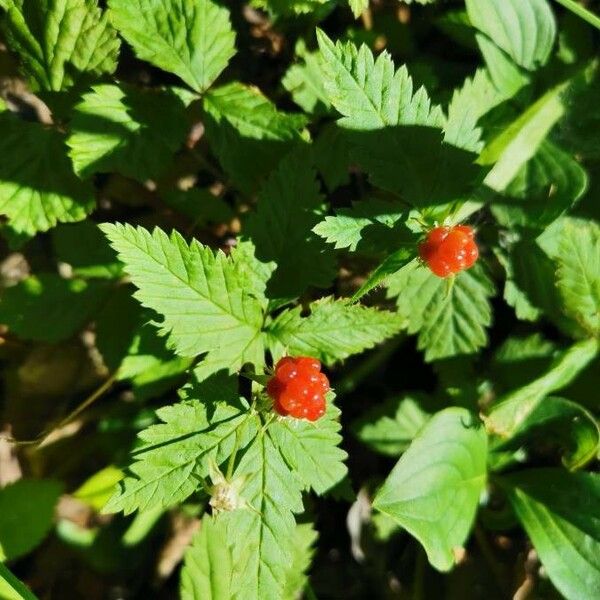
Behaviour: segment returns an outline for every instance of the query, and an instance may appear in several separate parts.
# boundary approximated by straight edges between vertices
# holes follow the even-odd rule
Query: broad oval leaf
[[[585,600],[598,597],[600,593],[600,518],[598,510],[600,503],[600,476],[592,473],[571,473],[557,468],[523,471],[498,480],[506,491],[514,510],[530,538],[553,584],[569,600]]]
[[[419,540],[426,550],[429,561],[439,571],[449,571],[454,563],[454,552],[464,545],[474,520],[478,503],[486,482],[487,437],[484,429],[468,410],[457,408],[449,408],[435,414],[400,459],[378,492],[373,502],[374,509],[388,515]]]

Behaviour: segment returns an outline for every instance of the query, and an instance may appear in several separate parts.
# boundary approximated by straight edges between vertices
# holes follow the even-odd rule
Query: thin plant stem
[[[594,27],[600,30],[600,17],[596,15],[574,0],[554,0],[570,11]]]
[[[10,437],[4,436],[0,436],[0,440],[6,441],[16,446],[38,446],[44,442],[53,432],[65,426],[90,406],[110,389],[116,380],[118,373],[115,372],[95,390],[78,406],[57,424],[49,429],[45,430],[32,440],[24,440],[20,441]]]

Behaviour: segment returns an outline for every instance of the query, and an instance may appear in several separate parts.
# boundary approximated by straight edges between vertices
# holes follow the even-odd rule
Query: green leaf
[[[237,431],[246,423],[239,438],[240,448],[244,447],[257,432],[249,420],[246,407],[240,401],[233,403],[227,392],[223,391],[221,400],[206,396],[202,384],[185,387],[187,399],[177,404],[160,408],[156,413],[161,423],[153,425],[139,433],[140,443],[133,453],[128,475],[119,485],[119,489],[102,510],[106,513],[123,511],[126,515],[136,510],[144,511],[157,507],[167,508],[181,502],[194,493],[208,473],[211,462],[221,463],[230,455],[235,444]]]
[[[265,10],[275,16],[285,16],[314,13],[314,17],[317,21],[320,15],[325,13],[335,6],[330,0],[251,0],[251,6]]]
[[[448,120],[446,126],[446,138],[449,142],[459,144],[464,148],[478,153],[483,145],[481,138],[481,129],[477,127],[479,119],[507,98],[500,92],[494,84],[487,69],[478,69],[472,78],[467,78],[462,87],[454,91],[448,110]]]
[[[480,265],[458,274],[453,281],[436,277],[425,267],[414,261],[405,267],[389,280],[388,293],[390,297],[397,296],[398,315],[408,322],[408,332],[412,334],[419,333],[418,348],[425,351],[425,361],[432,361],[459,355],[474,353],[487,343],[486,327],[491,324],[492,314],[489,298],[494,294],[494,285]]]
[[[405,215],[405,211],[396,203],[375,198],[353,203],[352,208],[344,208],[337,210],[335,216],[328,216],[314,227],[313,231],[329,243],[334,245],[335,249],[347,248],[351,251],[356,251],[360,243],[364,238],[366,228],[374,232],[375,237],[384,228],[390,229]]]
[[[369,0],[348,0],[351,9],[355,17],[358,18],[369,6]]]
[[[235,52],[235,34],[231,27],[229,10],[209,0],[108,0],[112,22],[133,49],[138,57],[178,76],[197,92],[205,91],[226,67]]]
[[[96,0],[3,0],[6,16],[3,26],[10,46],[19,54],[26,68],[26,73],[37,88],[49,91],[60,91],[80,82],[87,76],[98,76],[105,73],[112,74],[117,66],[120,43],[115,31],[109,23],[107,14],[101,11]]]
[[[563,455],[563,464],[570,469],[578,469],[597,457],[600,446],[600,430],[593,415],[576,403],[558,397],[546,397],[542,402],[538,403],[512,433],[510,437],[496,446],[494,450],[503,451],[510,450],[517,451],[523,446],[529,449],[533,455],[541,446],[546,457],[550,449],[554,445]]]
[[[391,276],[397,273],[410,262],[414,255],[415,242],[411,239],[406,246],[402,247],[389,255],[369,276],[357,291],[352,295],[351,302],[355,302],[386,281]],[[406,233],[405,229],[402,233]]]
[[[484,419],[489,432],[505,438],[511,436],[518,430],[533,411],[543,402],[545,397],[566,386],[574,380],[578,374],[598,354],[598,342],[594,339],[583,341],[575,344],[559,356],[547,372],[527,385],[511,392],[500,399],[492,408],[488,416]]]
[[[556,23],[551,8],[546,0],[528,0],[524,2],[520,0],[466,0],[467,12],[472,25],[484,34],[511,57],[517,64],[529,70],[534,70],[545,64],[548,60],[556,37]]]
[[[75,108],[71,124],[71,134],[67,141],[76,173],[85,178],[99,172],[117,172],[142,181],[160,175],[169,165],[174,153],[182,144],[188,129],[184,104],[175,94],[168,92],[143,92],[131,87],[103,84],[93,87],[89,93],[83,95],[82,100]]]
[[[282,112],[256,88],[234,82],[221,87],[211,90],[204,96],[203,105],[206,115],[206,132],[209,143],[223,168],[237,186],[245,192],[253,192],[286,154],[302,140],[301,132],[306,123],[306,116]]]
[[[330,107],[325,90],[324,78],[322,72],[318,53],[308,51],[302,38],[296,45],[295,54],[301,60],[292,64],[285,74],[282,80],[282,85],[291,95],[295,103],[306,112],[312,114],[321,114],[327,112]]]
[[[269,346],[276,357],[284,354],[313,356],[328,364],[341,360],[370,348],[397,333],[402,327],[404,320],[397,317],[395,313],[357,305],[350,305],[342,301],[336,301],[331,298],[326,298],[310,304],[311,314],[303,318],[301,306],[282,312],[267,328]]]
[[[230,600],[231,579],[233,570],[230,548],[224,542],[226,538],[226,528],[224,523],[205,514],[201,522],[200,530],[195,536],[191,547],[186,551],[183,570],[182,568],[180,591],[182,600]]]
[[[7,216],[10,227],[15,233],[29,236],[48,230],[60,222],[74,222],[83,220],[95,205],[92,186],[78,179],[73,172],[67,156],[63,138],[58,132],[40,124],[22,121],[7,112],[0,115],[0,157],[0,214]]]
[[[546,139],[531,159],[526,162],[500,196],[491,198],[491,211],[500,224],[512,228],[518,227],[543,228],[559,217],[576,203],[586,190],[588,179],[585,171],[571,156]]]
[[[435,414],[400,459],[376,495],[373,504],[375,509],[389,516],[419,540],[424,547],[430,563],[439,571],[449,571],[454,564],[453,552],[463,547],[473,523],[479,499],[485,488],[486,475],[487,438],[484,430],[468,411],[458,408],[449,408]]]
[[[358,439],[371,449],[382,454],[396,457],[402,454],[425,425],[430,416],[421,408],[418,401],[412,396],[404,396],[399,398],[391,399],[370,409],[353,424],[353,430]]]
[[[5,289],[0,299],[0,322],[6,325],[13,334],[24,339],[49,342],[54,343],[72,336],[86,324],[104,301],[109,289],[103,282],[86,281],[82,279],[66,279],[52,273],[29,277],[13,287]]]
[[[559,250],[558,260],[557,283],[562,300],[565,312],[576,321],[591,335],[596,336],[600,335],[600,226],[593,222],[589,222],[584,225],[579,224],[567,223],[563,229]]]
[[[335,276],[335,262],[333,254],[322,240],[310,231],[322,218],[324,211],[324,199],[320,193],[315,171],[309,166],[307,154],[295,152],[281,162],[278,168],[270,177],[261,191],[257,211],[249,217],[245,231],[256,247],[256,256],[263,263],[276,262],[276,268],[267,286],[267,294],[270,298],[299,296],[308,286],[327,287]]]
[[[269,434],[282,455],[307,488],[314,490],[317,494],[321,495],[337,485],[345,476],[347,471],[344,461],[347,455],[339,446],[342,439],[339,433],[341,427],[339,420],[340,411],[332,404],[332,398],[328,396],[328,409],[325,416],[313,423],[302,420],[285,419],[274,423],[269,427]]]
[[[95,222],[87,220],[79,223],[60,225],[52,230],[52,242],[57,260],[70,265],[73,274],[84,277],[114,279],[120,277],[122,273],[122,265],[119,261],[115,252],[109,245],[105,237]]]
[[[100,511],[106,504],[114,492],[114,488],[123,477],[123,472],[112,464],[97,472],[88,479],[72,493],[73,497],[88,505],[96,511]]]
[[[405,66],[396,70],[388,53],[384,52],[376,59],[365,45],[357,49],[352,43],[334,43],[319,29],[317,34],[326,76],[326,89],[329,100],[342,116],[338,123],[347,130],[354,158],[369,174],[374,184],[402,196],[406,201],[416,205],[433,204],[454,200],[470,189],[479,171],[473,164],[476,155],[462,148],[472,142],[472,133],[462,131],[463,139],[454,138],[451,145],[443,132],[446,120],[441,108],[432,104],[423,87],[413,94],[413,83]]]
[[[244,363],[250,362],[261,368],[264,359],[261,331],[265,304],[263,291],[246,274],[244,260],[236,260],[236,253],[227,258],[221,251],[215,253],[195,240],[189,244],[175,231],[169,237],[158,228],[152,233],[144,229],[121,224],[105,224],[101,227],[118,253],[138,290],[135,296],[143,305],[154,310],[163,316],[162,331],[168,334],[173,348],[182,356],[189,357],[207,353],[202,365],[206,376],[225,368],[231,372],[239,370]]]
[[[551,89],[534,103],[499,134],[487,144],[480,156],[478,162],[483,165],[494,165],[483,181],[487,186],[498,192],[504,191],[517,175],[522,167],[534,156],[552,128],[564,113],[564,105],[562,99],[562,95],[567,85],[563,83]]]
[[[19,580],[10,572],[2,562],[0,562],[0,597],[4,600],[37,600],[37,597]]]
[[[55,507],[62,492],[62,487],[60,483],[50,480],[23,479],[0,489],[0,555],[8,559],[13,559],[24,555],[31,551],[47,536],[53,525]]]
[[[249,506],[218,517],[226,519],[228,530],[227,540],[231,546],[235,570],[232,588],[232,600],[254,600],[258,598],[280,598],[286,583],[288,569],[293,556],[294,531],[296,526],[293,514],[303,512],[300,480],[288,466],[268,432],[256,435],[252,443],[247,449],[234,473],[234,478],[245,478],[242,494]]]
[[[292,556],[287,575],[285,587],[282,594],[282,600],[297,600],[302,594],[308,580],[306,573],[310,566],[315,551],[314,544],[318,536],[318,534],[311,523],[303,523],[296,526],[294,533],[294,539],[291,546],[292,550]]]
[[[595,597],[600,589],[600,522],[597,509],[600,502],[600,475],[589,473],[569,473],[561,469],[539,469],[520,472],[499,480],[505,490],[516,513],[531,540],[550,579],[562,595],[571,600]]]

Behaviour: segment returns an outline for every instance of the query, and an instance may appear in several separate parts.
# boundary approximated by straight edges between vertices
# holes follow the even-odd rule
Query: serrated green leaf
[[[400,456],[409,446],[412,441],[428,421],[429,416],[420,406],[417,400],[412,396],[406,396],[386,401],[384,404],[372,407],[353,424],[353,430],[360,441],[373,450],[389,456]]]
[[[373,229],[382,230],[381,226],[391,228],[406,214],[402,207],[395,203],[377,199],[369,199],[364,201],[354,203],[351,208],[344,208],[337,210],[335,216],[328,216],[314,227],[313,231],[329,243],[334,245],[335,249],[347,248],[351,251],[356,251],[363,237],[364,230],[369,227]]]
[[[180,591],[182,600],[231,600],[230,590],[233,567],[230,549],[224,541],[226,540],[226,528],[224,522],[205,515],[201,522],[200,530],[195,536],[191,546],[186,552],[181,576]]]
[[[162,331],[168,334],[173,348],[185,358],[207,353],[202,365],[207,376],[222,369],[238,371],[245,362],[252,362],[258,369],[263,365],[264,357],[261,330],[263,323],[263,312],[266,307],[263,292],[245,272],[244,260],[236,260],[236,253],[227,258],[221,251],[215,253],[195,240],[189,244],[175,231],[169,237],[158,228],[152,233],[144,229],[120,224],[100,225],[118,254],[137,289],[136,297],[142,304],[163,316]]]
[[[348,0],[351,9],[355,17],[358,18],[369,6],[369,0]]]
[[[478,162],[483,165],[494,165],[485,178],[484,183],[493,190],[501,193],[511,183],[520,170],[536,153],[538,149],[556,123],[564,113],[564,105],[561,97],[568,84],[563,83],[551,89],[535,102],[507,127],[486,145],[481,154]]]
[[[257,258],[264,263],[274,262],[277,266],[267,286],[267,294],[270,298],[299,296],[308,286],[327,287],[335,276],[335,260],[333,254],[323,241],[310,231],[322,218],[324,211],[324,199],[320,194],[315,172],[308,163],[308,156],[303,153],[294,153],[282,161],[277,169],[270,177],[260,193],[257,211],[251,215],[247,222],[246,233],[255,245]]]
[[[457,275],[452,283],[447,279],[438,278],[425,267],[415,261],[405,267],[389,280],[388,290],[389,296],[398,296],[397,303],[399,316],[408,321],[408,332],[412,334],[419,332],[418,344],[419,350],[425,350],[425,361],[437,360],[458,355],[474,353],[487,343],[486,327],[491,324],[492,314],[489,298],[494,294],[494,286],[482,267],[478,265]]]
[[[71,124],[71,134],[67,140],[76,173],[85,179],[98,172],[117,172],[142,181],[160,175],[169,164],[174,153],[184,141],[188,128],[184,105],[176,95],[169,92],[143,92],[129,86],[102,84],[93,87],[91,91],[83,95],[82,100],[75,108]]]
[[[330,106],[325,90],[323,76],[318,53],[308,51],[304,42],[300,41],[296,45],[295,56],[301,60],[292,64],[285,74],[282,80],[282,86],[291,94],[293,101],[306,112],[312,114],[321,114],[327,112]]]
[[[4,600],[37,600],[37,597],[19,580],[12,574],[2,562],[0,562],[0,597]]]
[[[543,400],[547,396],[571,383],[585,366],[592,361],[598,352],[598,342],[593,339],[577,343],[560,355],[545,374],[523,387],[513,391],[498,400],[485,419],[486,427],[490,432],[505,438],[511,436],[522,424]]]
[[[72,336],[84,326],[101,305],[110,289],[102,282],[86,281],[82,279],[65,279],[56,274],[47,273],[36,276],[31,276],[13,287],[5,289],[0,299],[0,322],[6,325],[13,334],[23,339],[54,343]]]
[[[557,279],[557,286],[562,299],[565,312],[576,321],[591,335],[597,336],[600,332],[600,226],[592,221],[582,225],[567,223],[564,228],[559,248]]]
[[[515,177],[500,196],[491,198],[491,210],[500,224],[512,228],[517,227],[544,228],[573,206],[586,191],[588,178],[585,171],[572,157],[550,141],[544,140],[532,158],[525,163]]]
[[[197,92],[205,92],[226,67],[235,52],[235,34],[231,26],[229,10],[210,0],[108,0],[112,22],[140,58],[178,76]]]
[[[247,86],[238,82],[234,82],[221,87],[211,90],[204,96],[203,105],[206,115],[206,134],[211,147],[225,171],[236,185],[246,192],[254,192],[262,181],[289,151],[302,140],[301,132],[306,124],[306,117],[302,115],[282,112],[255,87]]]
[[[330,0],[251,0],[251,6],[265,10],[275,16],[285,16],[305,14],[316,12],[317,15],[329,10],[335,6]]]
[[[246,477],[241,493],[250,506],[218,517],[226,519],[228,530],[228,542],[231,546],[235,570],[232,587],[232,600],[255,600],[265,598],[280,598],[286,583],[286,575],[293,555],[292,546],[294,542],[295,521],[293,513],[303,512],[301,491],[302,483],[286,463],[279,450],[268,433],[258,434],[244,454],[234,473],[234,478]]]
[[[519,65],[529,70],[534,70],[545,64],[548,60],[556,37],[556,24],[552,10],[546,0],[528,0],[524,2],[520,0],[465,0],[469,18],[474,27],[483,33],[505,52]]]
[[[530,538],[551,581],[568,600],[579,600],[596,596],[600,590],[600,522],[597,509],[600,502],[600,476],[592,473],[570,473],[561,469],[540,469],[519,472],[499,479],[518,517]]]
[[[326,415],[313,423],[304,420],[286,419],[272,424],[269,429],[269,434],[288,464],[301,479],[306,488],[314,490],[317,494],[322,495],[341,481],[348,471],[344,463],[347,455],[339,446],[341,441],[339,417],[340,411],[332,404],[332,398],[328,396],[328,409]]]
[[[328,364],[341,360],[370,348],[397,333],[405,322],[394,313],[358,305],[350,305],[342,301],[335,301],[330,297],[310,304],[311,312],[309,316],[302,317],[302,306],[284,311],[267,327],[268,342],[272,352],[278,357],[284,354],[313,356]]]
[[[330,191],[349,182],[351,161],[350,152],[348,141],[345,136],[345,132],[334,123],[328,123],[320,132],[311,147],[315,166],[323,178],[327,187]]]
[[[0,115],[0,157],[0,214],[5,215],[12,230],[16,233],[31,237],[36,233],[46,231],[60,222],[74,222],[83,220],[94,207],[93,188],[76,177],[67,156],[63,138],[58,132],[40,124],[22,121],[6,111]]]
[[[457,408],[449,408],[435,414],[400,459],[374,498],[373,505],[375,509],[390,516],[423,544],[430,562],[439,571],[449,571],[454,564],[454,551],[463,547],[473,523],[480,496],[485,487],[487,472],[486,468],[487,438],[485,431],[467,410]]]
[[[105,73],[113,73],[116,68],[120,45],[116,32],[109,23],[107,14],[101,11],[96,0],[4,0],[4,7],[7,12],[3,27],[10,45],[20,56],[26,68],[27,75],[38,88],[47,91],[62,91],[83,80],[85,76],[98,76]]]
[[[458,143],[464,148],[478,153],[483,145],[481,138],[481,129],[477,126],[480,118],[506,99],[505,94],[501,93],[494,84],[487,69],[478,69],[472,77],[466,79],[462,87],[454,91],[448,110],[448,118],[446,126],[446,139],[451,143]]]
[[[302,594],[307,582],[308,578],[306,574],[310,566],[315,551],[314,544],[318,536],[318,534],[311,523],[303,523],[297,525],[294,532],[294,540],[292,546],[292,558],[288,570],[285,587],[282,594],[282,600],[297,600]]]
[[[73,274],[84,277],[113,279],[119,277],[122,273],[122,265],[99,228],[94,222],[87,220],[79,223],[60,225],[52,230],[52,242],[57,260],[67,264],[71,267]]]
[[[462,143],[468,146],[472,138],[471,133],[463,132],[464,139],[454,139],[452,145],[445,139],[443,130],[446,120],[441,108],[432,104],[423,87],[413,93],[413,83],[405,66],[396,70],[388,53],[384,52],[376,59],[365,45],[357,49],[352,43],[334,43],[319,29],[317,35],[323,60],[323,68],[326,75],[326,89],[330,102],[343,115],[339,122],[340,127],[347,129],[354,158],[369,174],[374,184],[402,196],[407,202],[418,205],[429,205],[454,200],[471,187],[478,172],[473,163],[476,155],[462,148]]]
[[[186,400],[179,403],[161,408],[156,413],[161,422],[140,432],[140,444],[132,453],[133,460],[126,477],[119,485],[119,489],[102,510],[106,513],[122,511],[127,514],[137,510],[143,511],[157,507],[167,508],[185,500],[201,485],[202,479],[208,475],[211,460],[219,464],[231,454],[237,438],[242,449],[256,433],[253,420],[249,420],[246,408],[239,400],[235,405],[224,391],[222,400],[204,397],[202,385],[198,384],[185,387]]]
[[[1,489],[0,490],[0,557],[7,559],[14,559],[30,552],[43,540],[52,528],[55,508],[62,490],[62,485],[58,482],[49,480],[22,479]]]

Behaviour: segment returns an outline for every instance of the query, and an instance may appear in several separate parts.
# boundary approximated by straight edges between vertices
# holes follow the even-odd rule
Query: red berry
[[[322,365],[318,360],[308,357],[300,357],[296,358],[284,357],[277,363],[274,375],[267,384],[267,393],[273,400],[273,408],[279,415],[316,420],[324,414],[326,409],[325,394],[330,390],[328,378],[320,371]]]
[[[476,261],[478,257],[478,249],[474,237],[474,230],[465,224],[452,227],[438,227],[431,230],[424,241],[419,246],[419,255],[434,274],[440,277],[445,277],[471,267]]]

